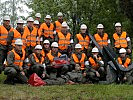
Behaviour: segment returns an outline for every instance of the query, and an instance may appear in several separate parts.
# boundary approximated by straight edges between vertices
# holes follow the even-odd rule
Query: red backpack
[[[45,83],[36,73],[33,73],[30,77],[28,81],[29,84],[33,86],[41,86],[46,85],[46,81]]]

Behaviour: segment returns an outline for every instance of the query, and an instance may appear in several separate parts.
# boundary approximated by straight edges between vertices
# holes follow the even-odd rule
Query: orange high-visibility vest
[[[99,45],[101,47],[109,45],[108,44],[108,34],[106,33],[105,32],[102,38],[98,33],[94,35],[94,37],[96,41]]]
[[[44,57],[41,58],[41,60],[38,59],[35,53],[33,53],[33,55],[35,59],[36,62],[40,64],[43,64],[44,60]]]
[[[57,33],[62,31],[61,30],[62,25],[59,21],[55,21],[56,27],[56,31]]]
[[[122,60],[119,56],[117,59],[119,64],[122,65],[124,65],[125,68],[127,68],[131,61],[131,59],[130,58],[126,58],[125,62],[126,63],[122,64]]]
[[[31,33],[27,26],[25,26],[24,31],[24,33],[22,37],[22,38],[27,40],[25,40],[26,46],[32,46],[32,47],[36,46],[36,41],[37,31],[35,27],[34,26],[32,31]]]
[[[47,54],[48,59],[52,62],[53,62],[55,57],[50,53],[53,51],[49,50],[51,51]],[[62,56],[61,55],[60,51],[59,53],[58,51],[58,57]]]
[[[68,48],[68,45],[70,45],[70,41],[71,35],[70,33],[67,33],[66,37],[62,32],[58,32],[58,36],[59,40],[58,42],[60,51],[61,50],[64,50]]]
[[[8,34],[9,32],[13,31],[13,28],[10,29],[8,33],[7,29],[2,25],[0,27],[0,44],[5,45],[7,45],[7,40]]]
[[[127,37],[127,33],[126,32],[122,32],[121,36],[119,37],[117,33],[115,33],[114,32],[113,37],[115,41],[115,43],[114,43],[116,48],[126,48],[128,45],[126,38]]]
[[[50,27],[48,27],[46,23],[43,23],[40,28],[39,31],[39,33],[40,31],[39,36],[43,35],[47,38],[51,37],[53,39],[54,38],[53,33],[54,35],[53,29],[54,31],[54,26],[51,22],[50,24]],[[42,33],[42,30],[44,30],[44,33]]]
[[[13,52],[14,54],[14,63],[15,65],[20,67],[20,69],[21,69],[23,65],[23,61],[25,60],[25,51],[26,50],[22,49],[23,56],[21,57],[16,53],[14,49],[12,50],[8,53]],[[8,61],[7,64],[8,66]]]
[[[79,44],[83,45],[82,46],[82,50],[84,50],[85,47],[87,50],[90,42],[90,39],[88,35],[87,34],[85,38],[83,38],[83,37],[80,33],[76,35],[77,39],[79,40]]]
[[[85,64],[84,64],[86,56],[85,53],[82,53],[82,56],[80,60],[78,58],[76,54],[72,54],[72,57],[75,63],[79,63],[81,66],[81,68],[79,69],[84,70],[85,68]]]
[[[89,61],[93,69],[95,69],[95,70],[99,68],[100,67],[98,63],[91,57],[89,57]],[[101,57],[97,58],[100,60],[101,60]]]

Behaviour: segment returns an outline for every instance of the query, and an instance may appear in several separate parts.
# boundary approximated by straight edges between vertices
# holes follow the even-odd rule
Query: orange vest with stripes
[[[50,53],[53,51],[49,50],[51,51],[47,54],[48,59],[52,62],[53,62],[55,57]],[[62,56],[60,55],[62,54],[58,52],[58,57]]]
[[[15,65],[20,67],[20,69],[21,69],[23,65],[23,61],[25,60],[25,51],[26,50],[22,49],[22,53],[23,53],[22,57],[21,57],[16,53],[14,49],[12,50],[8,53],[13,52],[14,54],[14,63]],[[8,66],[8,61],[7,64]]]
[[[84,50],[85,47],[87,50],[90,42],[90,39],[88,35],[87,34],[85,38],[83,38],[83,37],[80,33],[76,35],[77,38],[79,42],[79,44],[83,45],[82,46],[82,50]]]
[[[56,30],[57,34],[59,32],[61,32],[61,28],[62,24],[58,21],[55,21],[56,26]]]
[[[107,46],[108,44],[108,34],[106,33],[105,32],[102,38],[98,33],[94,35],[94,37],[96,41],[102,49],[103,46]]]
[[[13,31],[13,28],[10,29],[8,33],[7,29],[2,25],[0,27],[0,44],[5,45],[7,45],[7,40],[8,34],[9,32]]]
[[[81,68],[79,69],[84,70],[85,68],[85,63],[84,65],[85,61],[86,56],[85,53],[82,53],[82,56],[80,60],[78,58],[76,54],[72,54],[72,57],[75,63],[79,63],[81,66]]]
[[[117,36],[119,35],[116,33],[113,34],[113,37],[115,41],[115,43],[114,43],[116,48],[126,48],[128,45],[126,38],[127,37],[127,33],[126,32],[122,32],[121,36]]]
[[[89,59],[90,65],[91,63],[92,68],[96,70],[97,69],[100,67],[98,63],[91,57]],[[101,57],[99,57],[98,60],[101,60]]]
[[[71,35],[70,33],[67,33],[66,37],[63,33],[59,32],[58,31],[58,35],[59,41],[58,40],[59,48],[60,50],[64,50],[68,48],[68,45],[70,45],[70,41]]]
[[[43,23],[41,26],[42,29],[44,29],[44,31],[43,35],[47,38],[51,37],[53,39],[54,38],[53,33],[54,35],[53,28],[54,30],[54,26],[51,22],[50,24],[50,27],[48,27],[46,23]]]
[[[119,56],[117,59],[119,64],[122,65],[124,65],[125,68],[127,68],[131,61],[131,59],[130,58],[126,58],[125,62],[126,63],[122,64],[122,60]]]
[[[26,39],[24,43],[26,43],[26,46],[32,46],[32,47],[36,46],[36,41],[37,31],[35,27],[34,26],[32,31],[31,33],[27,26],[25,26],[24,31],[24,33],[22,37],[24,39]]]
[[[42,56],[41,60],[38,59],[35,53],[33,53],[33,55],[35,59],[36,62],[40,64],[43,64],[44,60],[44,57]]]

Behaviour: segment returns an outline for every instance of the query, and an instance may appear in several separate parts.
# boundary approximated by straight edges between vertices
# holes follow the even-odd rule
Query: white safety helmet
[[[115,24],[115,27],[121,27],[121,22],[120,24],[119,22]]]
[[[10,22],[10,18],[7,14],[6,16],[4,16],[3,20],[9,20]]]
[[[41,45],[37,45],[36,44],[35,49],[42,50],[42,46]]]
[[[62,25],[62,27],[68,27],[67,23],[65,22],[63,22]]]
[[[58,43],[57,42],[53,42],[51,45],[51,47],[57,47],[58,49]]]
[[[76,44],[75,47],[75,49],[79,49],[77,48],[81,49],[82,48],[81,44]]]
[[[126,49],[122,48],[119,50],[119,53],[126,53]]]
[[[47,43],[50,44],[49,40],[44,40],[43,44]]]
[[[92,49],[92,53],[98,53],[99,51],[97,47],[95,47]]]
[[[51,19],[51,16],[50,15],[46,15],[45,19]]]
[[[41,18],[41,14],[40,13],[36,13],[35,16],[36,17]]]
[[[59,12],[57,15],[58,17],[63,16],[62,12]]]
[[[80,28],[81,29],[87,29],[87,26],[84,24],[82,24]]]
[[[99,29],[103,29],[104,28],[103,24],[98,24],[97,27]]]
[[[35,25],[39,25],[39,21],[37,20],[35,20],[34,23]]]
[[[30,16],[27,20],[27,22],[34,22],[34,19],[31,17]]]
[[[24,24],[24,20],[20,18],[20,19],[17,20],[17,24]]]
[[[23,45],[23,43],[21,39],[18,39],[15,41],[15,45]]]

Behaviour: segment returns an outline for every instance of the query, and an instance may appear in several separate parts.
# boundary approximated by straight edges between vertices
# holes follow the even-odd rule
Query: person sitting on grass
[[[8,76],[7,77],[5,81],[3,82],[6,84],[10,84],[14,85],[15,83],[15,79],[17,79],[17,82],[24,83],[22,84],[27,83],[27,79],[28,80],[26,76],[25,75],[25,74],[23,70],[23,69],[22,65],[23,67],[23,62],[25,58],[25,51],[26,50],[22,49],[23,43],[21,39],[17,39],[15,42],[15,46],[13,50],[12,48],[11,52],[10,50],[7,56],[7,65],[4,71],[4,74]]]

